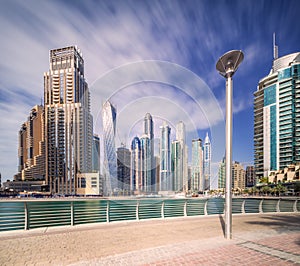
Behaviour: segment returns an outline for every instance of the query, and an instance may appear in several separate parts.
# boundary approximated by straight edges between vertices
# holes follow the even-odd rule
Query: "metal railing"
[[[122,221],[179,217],[224,214],[224,198],[211,198],[207,199],[199,198],[190,198],[188,199],[129,199],[125,200],[101,199],[96,200],[92,199],[88,199],[82,200],[78,199],[70,200],[54,200],[0,201],[0,231],[17,230],[23,229],[27,230],[35,228],[55,226],[71,226],[89,223],[100,223]],[[232,214],[264,213],[300,212],[300,198],[233,198],[232,203]]]

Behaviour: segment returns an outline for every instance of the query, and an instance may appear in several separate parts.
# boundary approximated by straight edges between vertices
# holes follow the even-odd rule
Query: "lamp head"
[[[235,72],[240,64],[243,60],[244,56],[242,51],[240,50],[233,50],[226,53],[222,56],[219,59],[216,65],[216,68],[223,77],[232,77]]]

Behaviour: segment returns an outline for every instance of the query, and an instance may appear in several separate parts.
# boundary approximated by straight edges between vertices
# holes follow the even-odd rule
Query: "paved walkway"
[[[225,240],[223,235],[224,225],[223,216],[207,216],[145,221],[119,222],[69,227],[57,227],[38,229],[27,231],[4,232],[0,233],[0,265],[119,265],[256,265],[300,265],[300,213],[295,214],[277,214],[233,215],[233,240]]]

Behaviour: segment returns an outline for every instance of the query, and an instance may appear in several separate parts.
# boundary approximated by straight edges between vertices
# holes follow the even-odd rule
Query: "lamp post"
[[[220,57],[216,65],[216,68],[223,77],[226,78],[226,144],[225,167],[225,178],[226,182],[225,197],[225,239],[232,239],[232,194],[231,190],[232,186],[232,77],[242,61],[244,57],[242,51],[238,50],[233,50],[226,53]]]

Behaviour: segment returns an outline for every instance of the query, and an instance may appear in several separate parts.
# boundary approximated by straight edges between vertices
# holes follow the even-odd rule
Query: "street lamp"
[[[242,61],[244,57],[242,51],[238,50],[233,50],[226,53],[220,57],[216,65],[216,68],[223,77],[226,78],[226,141],[225,176],[226,183],[225,196],[225,239],[232,239],[232,194],[231,190],[232,186],[232,77]]]

